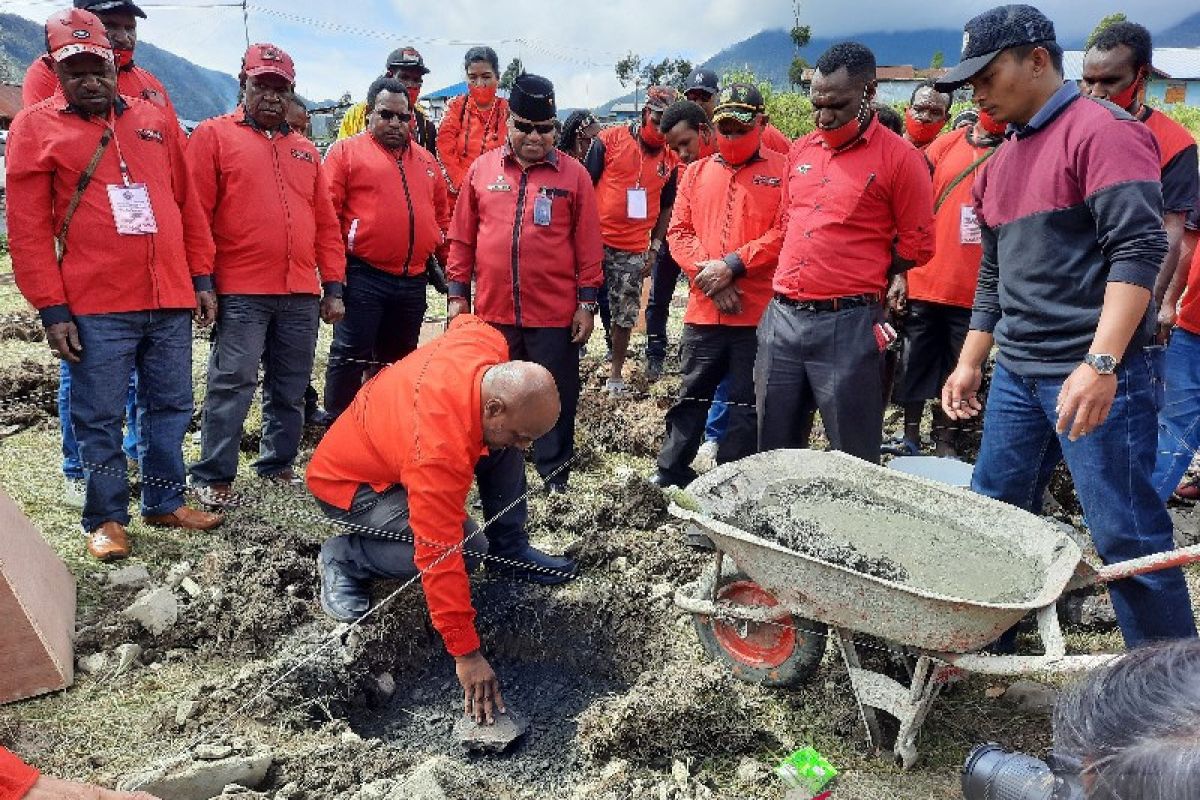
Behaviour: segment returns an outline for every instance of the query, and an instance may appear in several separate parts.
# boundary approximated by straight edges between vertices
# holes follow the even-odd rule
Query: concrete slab
[[[38,530],[9,496],[0,489],[0,643],[0,705],[68,687],[73,683],[74,665],[72,638],[75,626],[76,586],[73,576],[43,538]]]

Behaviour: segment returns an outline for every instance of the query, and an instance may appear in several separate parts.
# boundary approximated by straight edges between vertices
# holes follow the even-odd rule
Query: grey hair
[[[1080,759],[1092,785],[1088,800],[1162,800],[1200,797],[1200,639],[1185,639],[1138,648],[1085,678],[1062,695],[1054,711],[1054,751]]]

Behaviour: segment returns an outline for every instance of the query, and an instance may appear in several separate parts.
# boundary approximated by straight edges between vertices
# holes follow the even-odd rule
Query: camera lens
[[[962,789],[965,800],[1052,800],[1055,796],[1055,777],[1050,768],[1045,762],[1024,754],[1007,751],[997,744],[992,743],[978,746],[967,758],[962,775]]]

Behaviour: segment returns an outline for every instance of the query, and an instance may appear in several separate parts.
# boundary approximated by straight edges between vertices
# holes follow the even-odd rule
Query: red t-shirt
[[[785,237],[774,281],[774,291],[797,300],[824,299],[870,293],[883,294],[894,250],[904,259],[922,264],[933,256],[932,186],[927,162],[918,150],[873,119],[857,142],[841,151],[830,150],[816,132],[797,140],[788,154],[779,222]]]
[[[433,623],[451,655],[464,655],[479,648],[465,564],[461,548],[445,553],[462,542],[465,505],[477,462],[486,452],[482,425],[481,382],[487,369],[510,358],[505,340],[496,329],[470,314],[456,316],[446,333],[383,370],[361,388],[347,411],[340,415],[318,445],[305,474],[312,495],[337,508],[348,509],[360,485],[368,484],[379,493],[396,484],[403,485],[408,495],[410,525],[415,539],[415,565],[422,570],[422,583]]]
[[[935,252],[933,258],[908,272],[908,295],[910,299],[968,308],[972,307],[982,253],[978,225],[975,219],[972,192],[977,174],[982,165],[978,166],[952,189],[935,215]],[[961,128],[940,137],[930,144],[925,152],[933,168],[933,195],[936,201],[953,181],[989,150],[971,143],[966,135],[967,129]]]
[[[603,170],[595,187],[600,216],[601,232],[604,244],[617,250],[639,253],[645,252],[650,243],[650,235],[658,218],[663,191],[679,163],[678,156],[664,145],[658,153],[649,153],[635,137],[629,125],[603,129],[596,138],[603,143],[604,159]],[[631,219],[629,215],[629,189],[644,189],[646,197],[646,213],[643,219]]]
[[[1185,294],[1183,295],[1176,321],[1178,326],[1196,335],[1200,335],[1200,246],[1194,250],[1189,270]]]

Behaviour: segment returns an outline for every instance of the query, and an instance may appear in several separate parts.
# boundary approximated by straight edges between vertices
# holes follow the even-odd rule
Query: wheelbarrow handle
[[[1200,544],[1108,565],[1094,570],[1093,572],[1076,576],[1067,586],[1064,593],[1087,587],[1111,582],[1175,567],[1181,567],[1200,561]]]

